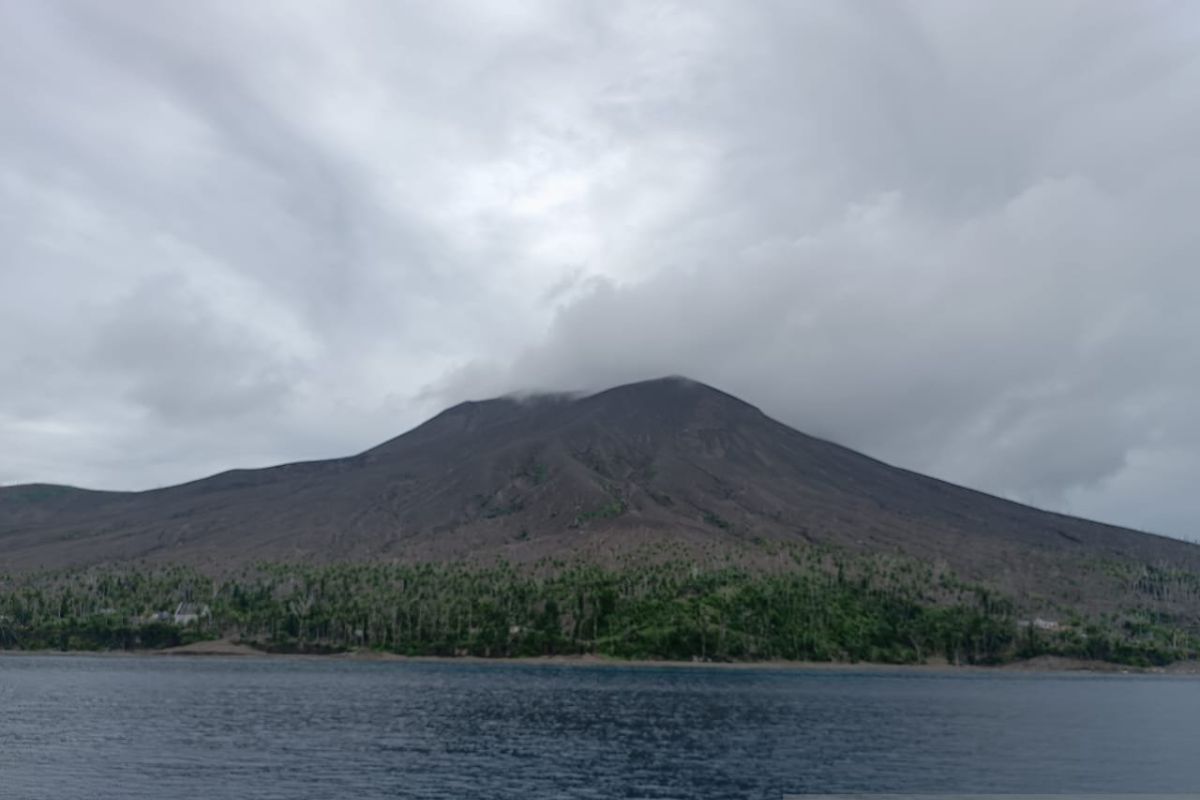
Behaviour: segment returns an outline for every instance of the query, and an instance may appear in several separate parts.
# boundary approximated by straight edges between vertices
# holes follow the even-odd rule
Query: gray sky
[[[108,488],[148,488],[238,466],[349,454],[396,434],[455,401],[524,389],[589,389],[664,374],[685,374],[739,395],[787,423],[909,468],[1056,509],[1200,540],[1200,269],[1200,7],[1190,2],[702,2],[392,3],[299,2],[112,3],[0,2],[0,484],[39,480]]]

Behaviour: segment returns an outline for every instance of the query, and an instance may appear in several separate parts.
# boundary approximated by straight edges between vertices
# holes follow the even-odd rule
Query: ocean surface
[[[787,792],[1191,792],[1200,790],[1200,680],[1170,677],[681,668],[166,657],[0,656],[0,797],[5,800],[129,798],[284,799],[327,798],[779,798]]]

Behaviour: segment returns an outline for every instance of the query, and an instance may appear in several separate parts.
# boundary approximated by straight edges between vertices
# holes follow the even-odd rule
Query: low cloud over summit
[[[1200,274],[1192,265],[1200,240],[1193,213],[1200,204],[1200,11],[1185,3],[815,3],[681,3],[471,4],[273,3],[97,7],[66,1],[0,7],[0,483],[40,481],[141,489],[235,467],[344,454],[396,434],[453,402],[520,391],[594,389],[665,374],[684,374],[737,394],[790,425],[916,470],[1039,505],[1188,538],[1200,538],[1200,508],[1190,483],[1200,471]]]

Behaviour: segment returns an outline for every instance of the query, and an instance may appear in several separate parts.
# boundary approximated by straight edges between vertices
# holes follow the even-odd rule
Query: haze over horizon
[[[450,404],[518,391],[590,390],[677,373],[736,395],[786,424],[906,468],[1056,511],[1200,540],[1200,504],[1191,485],[1200,473],[1200,274],[1190,263],[1200,242],[1193,211],[1200,203],[1200,9],[1184,3],[719,3],[437,4],[436,8],[357,2],[96,6],[60,1],[0,5],[0,486],[35,481],[125,490],[172,484],[228,469],[353,454],[411,428]]]

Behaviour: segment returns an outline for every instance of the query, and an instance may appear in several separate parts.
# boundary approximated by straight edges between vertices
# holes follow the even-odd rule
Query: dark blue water
[[[773,798],[787,792],[888,791],[1050,792],[1180,792],[1200,790],[1200,680],[1183,678],[696,669],[195,658],[9,657],[0,657],[0,798],[208,798],[212,800],[262,798]]]

